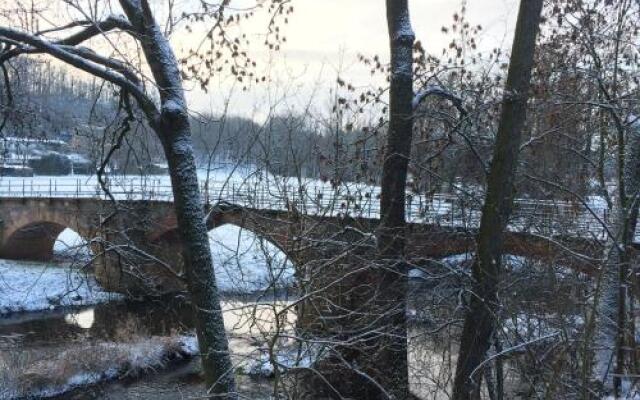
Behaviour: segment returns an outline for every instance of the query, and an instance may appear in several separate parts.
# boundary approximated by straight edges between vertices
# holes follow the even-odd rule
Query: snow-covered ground
[[[78,255],[89,256],[91,253],[86,241],[76,232],[68,228],[62,231],[54,243],[54,254],[62,256],[68,255],[69,256]]]
[[[120,299],[120,295],[103,291],[92,276],[75,269],[66,268],[53,264],[0,260],[0,315],[16,312],[46,310],[64,306],[73,306],[88,305]]]
[[[252,292],[269,289],[274,287],[281,288],[289,286],[293,281],[294,268],[291,262],[287,259],[285,254],[269,242],[259,238],[255,234],[232,225],[225,225],[213,230],[209,234],[217,282],[220,289],[225,292]]]

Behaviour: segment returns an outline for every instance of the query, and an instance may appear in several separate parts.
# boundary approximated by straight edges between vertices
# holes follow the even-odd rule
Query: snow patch
[[[121,295],[103,291],[92,276],[75,269],[38,263],[16,261],[0,260],[0,315],[18,312],[47,310],[65,306],[76,306],[96,304],[121,299]]]
[[[259,238],[251,232],[232,225],[225,225],[211,231],[209,235],[216,274],[216,281],[220,290],[224,292],[239,292],[244,293],[253,292],[270,288],[285,288],[293,284],[294,274],[293,265],[283,252],[270,242]]]
[[[78,256],[79,259],[89,259],[91,256],[91,252],[89,247],[87,241],[76,232],[69,228],[67,228],[61,232],[54,243],[54,254],[65,257],[70,256],[68,257]]]

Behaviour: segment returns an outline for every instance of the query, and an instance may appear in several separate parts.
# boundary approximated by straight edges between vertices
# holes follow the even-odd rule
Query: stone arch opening
[[[67,227],[59,223],[48,221],[37,221],[25,225],[12,232],[5,240],[1,253],[3,258],[21,260],[44,261],[48,261],[52,259],[54,255],[54,246],[58,237]]]
[[[293,262],[285,251],[276,243],[255,232],[234,224],[228,223],[214,227],[209,232],[209,239],[216,272],[216,276],[219,287],[222,291],[231,293],[235,292],[248,293],[262,291],[269,291],[276,293],[288,290],[293,284],[295,272]]]
[[[232,221],[226,221],[208,226],[208,234],[218,286],[221,291],[229,294],[254,293],[267,290],[274,294],[280,294],[287,291],[293,286],[295,271],[295,262],[279,243]],[[184,268],[181,253],[180,237],[177,228],[173,228],[152,237],[150,242],[155,254],[162,254],[162,258],[168,261],[178,269]]]
[[[225,326],[228,331],[238,338],[252,338],[252,340],[264,340],[268,337],[280,336],[297,328],[299,308],[296,304],[295,280],[295,264],[281,247],[259,233],[235,223],[235,220],[208,225],[209,237],[217,283],[222,295],[222,306]],[[174,254],[180,254],[180,235],[175,227],[153,236],[150,242],[157,248],[162,248],[164,252],[170,251]],[[278,342],[278,346],[294,346],[295,340],[282,338]]]
[[[45,221],[31,222],[9,231],[0,250],[0,258],[19,260],[40,261],[50,261],[56,259],[70,261],[72,257],[80,257],[85,260],[91,257],[93,253],[86,236],[76,230],[76,227],[59,222]]]

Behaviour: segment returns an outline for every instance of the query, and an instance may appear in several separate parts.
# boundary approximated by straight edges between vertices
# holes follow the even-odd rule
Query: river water
[[[164,365],[152,362],[157,345],[194,344],[192,310],[183,299],[172,297],[137,302],[117,300],[89,307],[66,308],[40,312],[21,313],[0,317],[0,399],[16,398],[16,394],[45,389],[85,376],[77,372],[87,370],[108,371],[111,365],[122,366],[149,365],[133,374],[75,388],[55,397],[59,399],[125,399],[150,400],[203,398],[206,389],[199,373],[199,358],[172,358]],[[461,316],[454,300],[458,298],[459,286],[445,280],[436,288],[432,284],[414,283],[410,285],[409,310],[412,320],[424,322],[411,324],[409,354],[412,389],[424,399],[447,399],[456,360],[457,326]],[[223,300],[224,317],[234,363],[239,366],[237,375],[239,391],[243,398],[262,400],[270,399],[274,382],[267,377],[246,373],[263,358],[266,343],[279,333],[285,336],[295,326],[296,316],[292,306],[294,299],[281,292],[274,296],[226,296]],[[553,326],[554,319],[549,316],[550,305],[540,306],[545,319],[532,318],[535,304],[526,298],[539,299],[539,294],[526,292],[512,285],[521,303],[517,310],[517,318],[505,322],[505,328],[515,332],[526,341],[573,326],[563,319]],[[555,284],[539,279],[540,288],[557,287],[549,301],[569,307],[572,295],[560,282]],[[557,315],[573,315],[576,311],[568,308]],[[525,287],[531,287],[535,281],[528,279]],[[513,374],[511,381],[518,381],[518,376]],[[282,343],[280,348],[287,349],[287,343]],[[521,281],[513,276],[512,282]]]
[[[47,375],[64,374],[70,363],[69,359],[87,359],[86,365],[91,364],[89,351],[105,343],[145,343],[148,338],[191,336],[193,323],[190,308],[185,302],[174,299],[161,299],[143,302],[113,302],[90,307],[22,314],[0,320],[0,384],[10,385],[12,375],[19,388],[25,383],[24,377],[32,374],[35,366],[41,366],[52,360],[55,364]],[[56,397],[60,399],[169,399],[202,397],[206,389],[199,375],[199,358],[173,360],[166,369],[148,369],[143,375],[114,380],[76,389]],[[261,299],[261,303],[270,305],[257,307],[255,301],[238,298],[226,298],[224,302],[225,322],[230,338],[230,345],[236,361],[243,357],[254,357],[259,354],[260,338],[272,330],[270,314],[271,310],[281,311],[289,303],[285,300]],[[268,399],[271,386],[268,379],[238,374],[239,392],[248,398],[259,399]],[[38,387],[38,381],[26,380],[31,387]],[[291,324],[295,318],[292,312],[286,314]],[[112,354],[105,354],[103,358],[115,357],[114,364],[119,360]],[[133,346],[131,352],[140,351],[139,346]],[[66,353],[70,357],[60,357]]]

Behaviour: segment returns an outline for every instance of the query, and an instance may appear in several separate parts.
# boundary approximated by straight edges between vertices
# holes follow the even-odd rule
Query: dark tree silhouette
[[[455,378],[453,399],[461,400],[479,397],[479,383],[481,375],[478,370],[482,368],[496,325],[496,315],[498,308],[497,290],[501,272],[501,262],[504,233],[508,220],[512,212],[515,176],[522,134],[525,125],[531,77],[534,64],[535,47],[541,16],[543,0],[521,0],[499,125],[487,185],[487,192],[483,208],[477,244],[477,254],[473,266],[474,285],[464,323]]]

